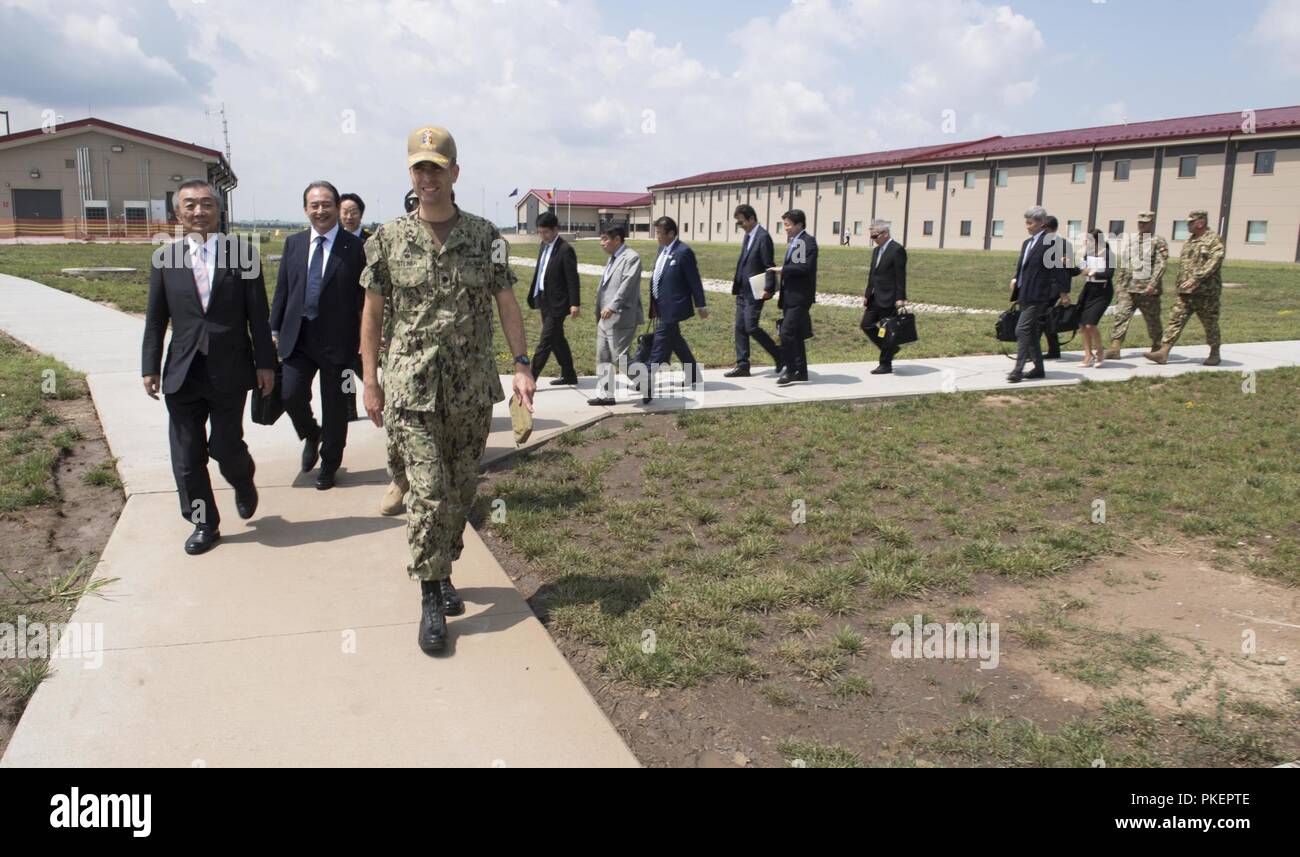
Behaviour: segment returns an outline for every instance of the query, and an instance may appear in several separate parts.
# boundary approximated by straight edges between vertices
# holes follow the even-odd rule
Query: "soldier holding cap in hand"
[[[530,411],[535,385],[528,363],[522,314],[512,289],[516,278],[508,265],[508,247],[491,221],[459,210],[453,201],[452,188],[459,176],[455,141],[446,129],[430,126],[417,129],[408,137],[408,170],[419,204],[415,210],[380,227],[366,245],[367,265],[361,283],[367,290],[362,326],[365,408],[375,425],[386,426],[399,453],[409,487],[407,497],[411,576],[421,581],[422,611],[418,637],[420,648],[431,655],[446,648],[446,617],[464,613],[464,604],[450,581],[452,565],[463,549],[462,535],[475,494],[480,460],[489,433],[493,404],[505,398],[496,368],[492,343],[493,297],[500,315],[501,326],[516,360],[513,391]],[[392,328],[382,387],[378,377],[378,358],[386,299],[392,307]]]

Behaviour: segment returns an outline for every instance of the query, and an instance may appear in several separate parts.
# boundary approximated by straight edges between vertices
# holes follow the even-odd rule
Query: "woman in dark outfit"
[[[1082,255],[1083,271],[1087,279],[1079,302],[1083,306],[1080,321],[1080,330],[1083,336],[1085,355],[1081,365],[1085,367],[1102,367],[1104,359],[1104,351],[1098,325],[1114,296],[1113,280],[1114,272],[1114,263],[1107,238],[1101,230],[1095,229],[1088,233]]]

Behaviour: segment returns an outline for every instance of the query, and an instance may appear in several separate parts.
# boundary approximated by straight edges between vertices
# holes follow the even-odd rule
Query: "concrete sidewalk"
[[[353,423],[338,489],[321,494],[297,470],[300,445],[286,419],[273,427],[247,426],[262,496],[257,518],[245,524],[234,515],[232,493],[214,472],[226,538],[210,555],[190,559],[180,549],[188,529],[180,520],[167,453],[165,409],[142,394],[139,375],[140,320],[37,284],[0,274],[0,329],[86,373],[129,498],[97,574],[121,579],[101,598],[84,598],[71,621],[104,623],[106,653],[100,670],[62,662],[30,701],[1,765],[305,765],[635,765],[635,760],[471,527],[455,574],[470,611],[451,624],[455,658],[430,660],[414,646],[418,586],[405,578],[406,545],[401,521],[380,518],[375,511],[385,485],[383,434],[368,423]],[[1002,355],[896,361],[894,376],[871,376],[872,362],[811,366],[812,382],[779,389],[769,368],[747,379],[725,379],[722,370],[705,370],[700,388],[644,406],[629,390],[613,408],[590,407],[596,380],[585,377],[578,388],[542,386],[537,396],[535,443],[612,414],[1002,390],[1179,375],[1199,371],[1243,372],[1300,365],[1300,341],[1225,345],[1221,367],[1203,367],[1204,347],[1179,348],[1168,366],[1155,366],[1135,347],[1101,369],[1080,369],[1077,354],[1048,364],[1048,379],[1011,386],[1004,380],[1012,362]],[[505,403],[497,406],[485,463],[515,450]]]
[[[144,395],[139,376],[142,320],[29,281],[0,274],[0,329],[86,374],[112,452],[118,459],[128,498],[95,575],[119,580],[79,604],[70,622],[103,624],[105,650],[100,668],[88,669],[75,660],[52,661],[53,673],[33,695],[0,766],[56,766],[635,766],[637,762],[472,527],[454,576],[467,602],[467,615],[450,621],[453,657],[428,658],[415,647],[419,588],[404,573],[407,557],[404,522],[378,516],[377,505],[386,485],[383,432],[364,422],[353,423],[338,489],[319,493],[297,468],[300,445],[286,418],[273,427],[248,426],[247,439],[256,461],[261,499],[257,517],[242,523],[234,512],[233,493],[212,468],[222,520],[223,543],[205,557],[187,557],[180,548],[190,528],[181,520],[167,453],[166,407]],[[537,437],[542,440],[576,422],[600,417],[581,404],[539,415]],[[505,407],[498,408],[486,458],[499,458],[515,448]]]

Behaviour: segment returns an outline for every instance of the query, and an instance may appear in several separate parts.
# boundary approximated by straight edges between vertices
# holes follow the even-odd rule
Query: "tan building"
[[[1024,239],[1023,211],[1039,203],[1060,219],[1062,233],[1076,237],[1092,227],[1117,235],[1136,230],[1136,213],[1149,209],[1157,212],[1157,231],[1169,239],[1172,254],[1179,253],[1186,235],[1185,213],[1197,208],[1208,209],[1231,258],[1300,263],[1300,106],[982,140],[706,173],[652,186],[652,217],[673,216],[687,241],[737,242],[740,235],[731,215],[738,203],[749,202],[770,229],[780,228],[780,214],[793,207],[806,211],[809,229],[823,242],[864,244],[871,219],[890,220],[894,236],[913,248],[1015,250]]]
[[[517,234],[535,234],[538,214],[553,210],[559,220],[561,233],[577,236],[596,236],[603,225],[610,222],[621,222],[628,227],[630,237],[651,238],[650,221],[651,195],[644,192],[622,192],[532,189],[520,199],[516,206]]]
[[[225,203],[222,220],[229,210],[229,195],[238,182],[222,152],[93,118],[62,123],[49,132],[38,128],[0,136],[0,237],[35,236],[145,238],[174,225],[173,197],[180,182],[195,178],[208,179],[221,194]]]

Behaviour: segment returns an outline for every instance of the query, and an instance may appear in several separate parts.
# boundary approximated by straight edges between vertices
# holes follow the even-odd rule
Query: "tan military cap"
[[[512,427],[516,444],[521,445],[527,441],[533,432],[533,415],[524,404],[518,395],[513,395],[510,400],[509,407],[512,423]]]
[[[408,168],[422,162],[430,162],[446,168],[456,161],[457,155],[455,141],[449,132],[443,127],[427,126],[415,130],[408,136]]]
[[[1149,211],[1142,211],[1137,216],[1137,222],[1144,223],[1154,222],[1156,218],[1155,212]]]
[[[1189,223],[1196,220],[1201,219],[1208,220],[1208,212],[1204,210],[1192,210],[1187,217]]]

